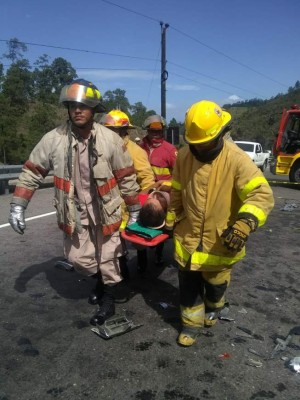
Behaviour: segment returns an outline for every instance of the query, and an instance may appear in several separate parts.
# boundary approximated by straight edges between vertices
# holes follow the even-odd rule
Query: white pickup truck
[[[264,152],[260,143],[247,141],[235,141],[235,144],[247,153],[254,163],[263,171],[265,171],[268,165],[270,154],[269,152]]]

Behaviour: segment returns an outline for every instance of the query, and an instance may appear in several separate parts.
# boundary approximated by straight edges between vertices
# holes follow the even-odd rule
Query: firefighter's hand
[[[221,236],[223,243],[224,246],[229,250],[233,252],[238,252],[242,250],[245,245],[246,242],[250,233],[251,229],[247,223],[242,220],[237,220],[234,225],[231,226],[224,230]]]
[[[25,220],[25,207],[20,205],[15,204],[11,204],[11,206],[9,218],[9,222],[11,226],[16,232],[23,235],[26,227]]]
[[[127,227],[128,226],[138,221],[139,215],[139,210],[135,211],[130,211],[129,214],[129,218],[127,223]]]

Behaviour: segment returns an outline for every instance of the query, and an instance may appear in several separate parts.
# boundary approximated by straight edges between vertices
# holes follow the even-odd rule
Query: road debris
[[[262,362],[258,360],[249,359],[245,362],[247,366],[248,365],[251,366],[258,368],[262,367],[263,365],[263,363]]]
[[[271,359],[275,357],[278,353],[285,350],[292,338],[292,335],[289,334],[286,338],[287,339],[276,338],[275,342],[277,343],[270,356]]]
[[[106,320],[104,324],[102,326],[96,327],[91,329],[91,331],[95,333],[99,336],[104,339],[110,339],[116,336],[118,336],[138,328],[142,326],[142,324],[136,325],[124,315],[125,316],[114,316]]]
[[[248,348],[248,350],[249,352],[262,358],[265,358],[265,356],[264,356],[258,352],[254,349],[250,348]]]
[[[287,203],[279,210],[284,211],[292,211],[296,208],[298,207],[296,203]]]
[[[295,357],[291,359],[289,363],[289,367],[294,371],[297,373],[300,373],[300,357]]]
[[[238,336],[250,338],[263,341],[264,340],[263,336],[256,334],[249,329],[241,326],[236,326],[236,328],[240,330],[246,334],[247,335],[242,335],[238,334]]]
[[[230,353],[226,352],[223,353],[218,356],[218,357],[222,359],[227,359],[231,358],[231,357]]]
[[[218,319],[221,320],[230,322],[235,321],[235,319],[228,316],[230,310],[229,307],[229,303],[225,303],[224,307],[221,309],[218,315]]]

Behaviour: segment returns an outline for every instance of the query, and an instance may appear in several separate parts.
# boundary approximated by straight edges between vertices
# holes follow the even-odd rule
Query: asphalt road
[[[136,324],[143,324],[138,329],[106,341],[91,331],[89,320],[96,308],[87,304],[87,296],[95,283],[73,272],[66,272],[54,267],[55,261],[62,257],[62,237],[53,214],[28,221],[26,232],[22,237],[6,226],[11,195],[0,196],[0,263],[1,267],[0,342],[0,400],[48,400],[57,399],[70,400],[135,399],[142,400],[181,399],[185,400],[212,399],[223,400],[256,399],[299,400],[300,375],[290,369],[288,360],[300,355],[300,331],[294,328],[300,325],[299,223],[300,219],[300,187],[277,184],[273,187],[276,204],[266,225],[251,235],[247,245],[247,257],[234,268],[233,277],[227,296],[230,306],[230,316],[234,321],[219,321],[212,329],[204,329],[196,345],[190,348],[179,347],[176,342],[179,326],[177,272],[172,263],[172,242],[168,241],[165,250],[165,264],[161,269],[150,263],[146,277],[140,277],[136,270],[135,252],[131,249],[129,254],[131,279],[123,288],[130,300],[116,305],[118,315],[125,313]],[[26,213],[26,218],[52,212],[52,188],[37,190]],[[292,338],[286,349],[270,359],[277,338],[284,339],[292,329]],[[153,251],[148,252],[152,262]]]

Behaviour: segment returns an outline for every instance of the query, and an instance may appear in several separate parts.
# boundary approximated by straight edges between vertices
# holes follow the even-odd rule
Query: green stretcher
[[[155,246],[163,242],[169,238],[169,235],[164,233],[161,229],[156,229],[148,228],[143,226],[138,222],[130,225],[125,228],[121,233],[122,238],[130,242],[148,247]]]

